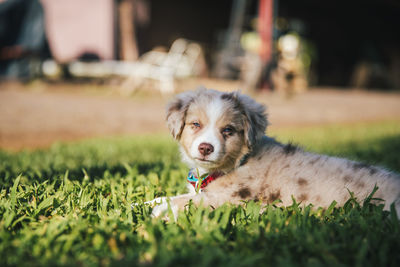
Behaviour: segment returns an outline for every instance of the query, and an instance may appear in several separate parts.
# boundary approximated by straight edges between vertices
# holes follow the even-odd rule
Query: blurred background
[[[400,118],[400,2],[393,0],[336,1],[324,2],[313,0],[206,0],[200,1],[168,0],[0,0],[0,147],[14,149],[44,147],[58,140],[70,140],[102,135],[141,134],[166,132],[163,119],[165,103],[172,94],[202,85],[216,89],[230,91],[240,89],[269,106],[270,119],[273,127],[343,122],[368,121]]]

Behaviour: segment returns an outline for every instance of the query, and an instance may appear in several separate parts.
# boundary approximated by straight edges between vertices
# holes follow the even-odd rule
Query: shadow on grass
[[[361,142],[353,141],[344,143],[339,145],[334,148],[328,149],[323,149],[319,151],[323,152],[336,156],[345,157],[354,160],[365,162],[370,164],[377,165],[399,172],[400,172],[400,135],[399,135],[371,140],[368,142]]]
[[[127,168],[125,164],[110,165],[105,163],[92,166],[87,166],[83,165],[78,168],[72,169],[63,167],[59,168],[50,167],[45,169],[41,169],[40,171],[29,168],[17,173],[13,169],[7,168],[0,170],[0,181],[3,186],[7,184],[11,185],[14,178],[21,174],[32,181],[43,182],[47,180],[51,181],[63,179],[68,170],[68,179],[74,181],[82,181],[87,173],[90,181],[101,179],[107,174],[109,176],[115,176],[122,177],[127,175],[129,171],[132,171],[136,174],[141,174],[147,176],[150,172],[159,173],[166,168],[165,162],[152,162],[150,163],[134,163],[128,164],[130,169]]]
[[[70,180],[74,180],[81,181],[85,176],[84,169],[91,180],[102,179],[106,174],[109,176],[124,176],[130,173],[147,175],[150,171],[159,174],[167,168],[174,168],[179,169],[183,166],[178,159],[178,153],[177,149],[168,150],[167,152],[161,143],[158,148],[154,148],[154,157],[150,157],[144,158],[136,155],[128,156],[124,152],[116,153],[111,156],[100,153],[96,154],[90,161],[83,160],[90,157],[85,149],[78,149],[72,153],[74,156],[60,152],[55,155],[47,151],[43,151],[33,152],[29,154],[24,153],[8,154],[0,151],[0,182],[3,188],[12,185],[13,180],[21,173],[30,181],[35,181],[42,182],[48,180],[51,182],[61,180],[68,169],[68,176]],[[375,165],[379,165],[395,171],[400,172],[400,159],[399,155],[400,147],[400,135],[372,139],[367,142],[354,140],[353,141],[341,142],[335,145],[327,144],[318,148],[318,153],[328,154],[335,156],[343,157]],[[166,156],[163,159],[160,155]]]

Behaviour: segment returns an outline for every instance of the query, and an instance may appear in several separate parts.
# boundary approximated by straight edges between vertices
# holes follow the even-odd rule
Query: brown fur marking
[[[280,196],[280,190],[278,190],[274,193],[270,193],[268,200],[270,202],[272,202],[280,198],[281,194]]]
[[[248,187],[244,187],[240,189],[232,194],[232,197],[236,197],[238,196],[243,199],[245,199],[252,195],[251,194],[250,189]]]
[[[308,199],[308,195],[304,193],[302,194],[298,197],[298,201],[303,202],[301,201],[306,201]]]
[[[299,178],[298,181],[298,185],[301,186],[305,186],[309,183],[308,182],[307,180],[303,178]]]
[[[351,177],[347,176],[344,176],[343,179],[345,183],[347,183],[351,181]]]
[[[240,189],[238,192],[239,196],[242,198],[246,198],[250,196],[251,194],[251,193],[248,187],[247,187]]]
[[[361,188],[365,187],[365,183],[362,181],[358,181],[356,184],[357,186]]]

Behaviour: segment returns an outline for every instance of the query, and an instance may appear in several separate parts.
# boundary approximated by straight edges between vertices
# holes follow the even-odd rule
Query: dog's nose
[[[211,144],[207,143],[201,143],[198,148],[199,152],[204,156],[206,156],[210,154],[214,151],[214,147]]]

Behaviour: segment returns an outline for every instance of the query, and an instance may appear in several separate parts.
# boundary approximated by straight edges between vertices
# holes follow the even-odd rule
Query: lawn
[[[273,205],[266,206],[264,212],[260,214],[261,203],[249,202],[239,206],[225,205],[214,210],[210,208],[198,208],[190,205],[186,211],[180,213],[177,222],[167,222],[149,217],[151,208],[142,204],[132,209],[130,203],[147,201],[159,196],[174,195],[185,192],[185,179],[188,169],[180,162],[177,146],[169,136],[151,136],[147,137],[128,137],[88,140],[71,144],[56,144],[47,150],[27,151],[15,153],[0,151],[0,266],[112,265],[148,265],[165,266],[170,265],[185,266],[189,265],[204,266],[216,265],[227,266],[320,266],[324,265],[347,266],[397,266],[400,261],[400,225],[395,212],[382,211],[382,206],[374,206],[366,200],[363,206],[349,196],[349,200],[344,207],[336,207],[334,202],[328,210],[309,206],[305,207],[296,203],[288,207],[280,208]],[[354,159],[400,171],[400,123],[391,121],[366,124],[344,125],[279,129],[268,133],[281,141],[292,141],[309,150]]]

